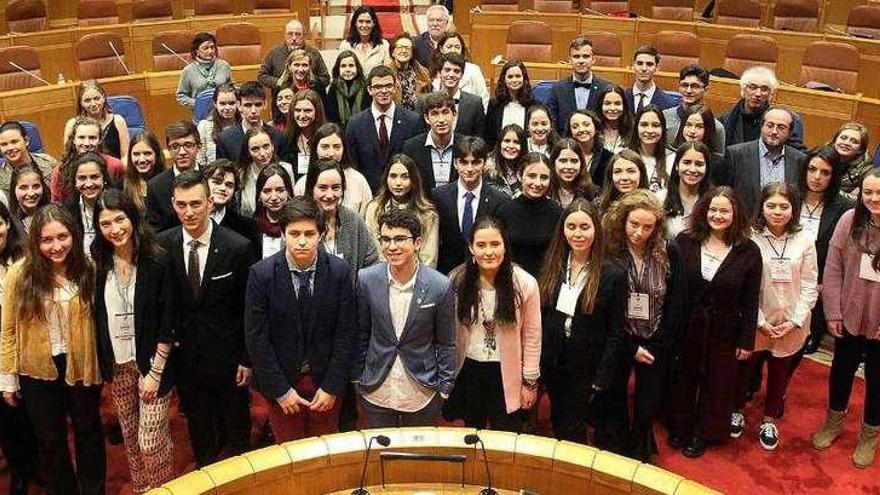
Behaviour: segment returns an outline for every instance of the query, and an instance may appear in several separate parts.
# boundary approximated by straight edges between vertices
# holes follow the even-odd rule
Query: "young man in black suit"
[[[172,167],[158,174],[148,182],[145,204],[145,214],[147,223],[158,233],[181,224],[172,206],[171,198],[174,178],[184,171],[197,168],[196,159],[201,148],[200,134],[191,120],[181,120],[172,123],[165,128],[166,148],[171,157]]]
[[[218,158],[224,158],[235,161],[241,152],[242,142],[246,131],[254,127],[263,126],[270,137],[277,156],[282,157],[286,156],[288,147],[284,135],[273,126],[264,124],[262,117],[265,101],[265,89],[262,84],[257,81],[246,81],[236,90],[236,97],[239,103],[239,111],[241,115],[241,124],[231,126],[223,131],[218,138],[216,149]]]
[[[481,98],[473,94],[462,91],[459,87],[466,65],[464,57],[460,53],[450,52],[442,56],[440,60],[440,68],[438,69],[439,83],[438,91],[448,94],[455,101],[457,119],[455,126],[456,132],[465,135],[478,136],[484,132],[485,110]]]
[[[626,97],[631,103],[630,107],[635,115],[642,108],[652,104],[657,106],[664,110],[677,106],[681,100],[681,96],[666,92],[656,84],[654,77],[660,65],[660,55],[656,48],[650,45],[644,45],[637,48],[633,57],[633,70],[635,77],[635,82],[633,86],[626,89]]]
[[[348,147],[348,155],[352,163],[366,178],[374,194],[378,192],[381,180],[388,158],[400,152],[406,140],[422,131],[424,125],[422,119],[417,113],[396,105],[393,98],[399,83],[394,71],[387,66],[381,65],[371,69],[367,79],[368,91],[372,98],[371,107],[353,115],[346,129],[346,139]]]
[[[170,257],[169,289],[180,304],[174,323],[179,345],[177,349],[178,392],[187,405],[189,435],[198,468],[220,460],[223,456],[239,454],[249,449],[250,422],[248,385],[251,377],[250,362],[245,347],[243,329],[244,299],[248,270],[254,258],[250,242],[233,231],[215,224],[210,218],[211,202],[208,183],[200,171],[190,170],[181,173],[174,180],[172,203],[182,225],[165,231],[159,237],[159,241]]]
[[[350,378],[352,351],[357,325],[355,298],[349,267],[345,261],[318,248],[326,228],[322,210],[310,197],[295,197],[282,211],[279,220],[285,240],[285,249],[256,263],[250,270],[246,295],[245,332],[248,349],[253,361],[258,389],[270,403],[269,416],[274,435],[278,443],[336,432],[342,397]]]
[[[572,69],[572,76],[560,80],[552,87],[547,104],[550,113],[550,117],[559,133],[564,136],[568,134],[568,122],[571,115],[575,110],[588,109],[597,110],[599,106],[598,101],[598,95],[604,88],[609,87],[610,83],[594,75],[591,70],[594,63],[592,43],[587,36],[581,35],[571,41],[569,51],[569,57]]]
[[[446,275],[454,268],[464,262],[467,253],[471,228],[479,217],[494,214],[498,207],[509,198],[491,186],[483,182],[484,167],[488,152],[485,142],[480,138],[465,136],[455,144],[456,153],[455,166],[458,177],[456,181],[433,189],[433,195],[439,218],[439,252],[437,269]]]
[[[458,177],[454,165],[455,153],[454,146],[458,141],[460,135],[453,130],[456,114],[456,107],[453,99],[448,94],[436,92],[425,95],[422,101],[422,106],[424,110],[424,120],[429,127],[429,131],[413,136],[404,143],[402,151],[416,162],[419,168],[425,192],[429,192],[436,186],[454,182]]]

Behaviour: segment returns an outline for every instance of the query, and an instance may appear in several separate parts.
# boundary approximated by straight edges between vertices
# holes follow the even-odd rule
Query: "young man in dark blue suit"
[[[348,146],[348,154],[353,165],[365,176],[374,194],[378,192],[383,172],[388,158],[400,152],[406,140],[422,131],[424,125],[420,115],[395,104],[393,97],[399,82],[393,70],[381,64],[371,70],[367,79],[368,91],[372,98],[372,106],[353,115],[346,129],[346,139]]]
[[[643,45],[636,49],[633,60],[633,69],[635,77],[635,85],[626,89],[626,96],[635,114],[642,108],[652,104],[657,106],[664,110],[677,106],[681,100],[681,96],[667,92],[657,86],[654,76],[660,65],[660,54],[653,46]]]
[[[250,423],[248,386],[251,375],[251,364],[244,344],[243,321],[245,286],[249,267],[254,258],[250,242],[235,232],[215,224],[210,218],[211,202],[208,184],[201,172],[189,169],[174,178],[172,203],[182,225],[165,231],[157,238],[170,257],[168,285],[165,290],[173,291],[173,298],[180,302],[174,325],[179,344],[175,351],[177,362],[178,392],[187,405],[187,420],[191,445],[199,468],[215,462],[228,455],[237,455],[249,450]]]
[[[568,135],[568,119],[575,110],[585,109],[598,110],[598,93],[612,84],[594,75],[591,70],[595,60],[593,54],[592,44],[587,36],[581,35],[571,41],[569,51],[569,57],[572,68],[572,76],[559,80],[551,89],[547,105],[550,112],[550,117],[560,135],[564,136]]]
[[[180,225],[180,221],[172,206],[172,193],[174,178],[184,171],[196,168],[196,158],[199,153],[201,145],[199,132],[191,120],[180,120],[170,124],[165,128],[166,148],[171,157],[171,167],[163,171],[151,179],[148,184],[145,202],[145,213],[146,221],[156,233]]]
[[[355,296],[349,268],[345,261],[318,248],[326,228],[322,211],[310,197],[295,197],[283,210],[279,219],[285,242],[285,249],[251,266],[246,294],[245,331],[247,346],[253,362],[257,388],[270,402],[270,422],[277,441],[283,442],[335,432],[343,394],[350,376],[352,346],[357,326]]]
[[[265,103],[265,89],[259,81],[247,81],[242,84],[236,92],[241,118],[241,124],[231,126],[221,132],[217,141],[217,158],[225,158],[237,162],[241,150],[245,132],[252,127],[263,126],[270,137],[277,156],[286,157],[288,148],[285,136],[271,125],[265,125],[262,118],[262,113]]]

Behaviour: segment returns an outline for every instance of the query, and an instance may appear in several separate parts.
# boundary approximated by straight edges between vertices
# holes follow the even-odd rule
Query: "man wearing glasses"
[[[380,217],[379,243],[386,261],[361,270],[358,275],[357,287],[358,325],[359,329],[354,356],[354,378],[367,427],[434,426],[444,401],[452,390],[455,372],[455,346],[456,324],[453,288],[447,277],[419,262],[417,253],[421,245],[421,225],[417,216],[410,210],[394,208]]]
[[[306,51],[312,64],[312,70],[315,78],[323,88],[330,84],[331,78],[325,63],[318,50],[305,42],[304,29],[302,22],[295,19],[288,22],[285,29],[285,41],[271,48],[264,59],[258,73],[258,80],[267,87],[273,88],[277,86],[277,81],[286,68],[286,60],[293,49],[301,48]]]
[[[779,82],[773,70],[764,66],[754,66],[744,71],[740,78],[741,98],[730,111],[721,117],[725,133],[725,146],[736,144],[753,141],[761,137],[764,115],[773,104]],[[803,137],[803,124],[800,116],[792,112],[793,126],[789,131],[788,145],[800,150],[804,150]]]
[[[184,171],[197,168],[196,159],[201,147],[200,136],[197,129],[191,120],[181,120],[170,124],[165,130],[166,142],[166,148],[170,155],[172,167],[162,172],[149,181],[147,195],[145,203],[146,213],[146,220],[156,233],[181,225],[178,217],[172,207],[172,189],[174,178]]]
[[[704,68],[697,64],[688,64],[681,69],[679,75],[679,92],[681,96],[680,105],[664,110],[664,116],[666,121],[668,146],[672,146],[679,131],[680,126],[685,119],[686,113],[690,108],[702,105],[709,86],[709,79],[710,73]],[[714,139],[711,143],[714,152],[720,156],[724,156],[725,146],[725,130],[720,121],[716,117]]]
[[[382,174],[388,158],[400,152],[406,140],[420,133],[423,127],[422,120],[418,114],[395,104],[394,95],[398,85],[398,81],[393,70],[387,66],[381,65],[372,69],[367,77],[368,91],[372,99],[371,107],[353,115],[346,129],[346,138],[349,148],[349,157],[353,164],[366,178],[374,195],[378,192]]]

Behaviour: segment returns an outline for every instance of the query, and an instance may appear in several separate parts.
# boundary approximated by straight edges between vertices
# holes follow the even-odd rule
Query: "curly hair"
[[[626,227],[630,213],[639,209],[647,211],[654,215],[656,222],[650,236],[646,242],[645,256],[650,258],[665,270],[668,264],[666,251],[667,237],[666,221],[662,206],[652,192],[642,189],[638,189],[624,195],[610,206],[603,216],[602,224],[605,235],[605,251],[610,258],[623,261],[629,253]]]

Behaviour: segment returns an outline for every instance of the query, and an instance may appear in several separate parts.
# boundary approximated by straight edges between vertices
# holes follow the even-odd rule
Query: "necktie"
[[[300,336],[303,349],[310,349],[311,338],[310,327],[310,304],[312,292],[310,281],[312,270],[304,271],[292,271],[298,280],[299,286],[297,297],[300,325]]]
[[[379,116],[379,142],[380,150],[384,156],[387,152],[389,141],[388,130],[386,125],[385,120],[387,116],[383,114]]]
[[[465,201],[461,224],[461,228],[462,234],[467,243],[470,241],[470,235],[473,225],[473,201],[475,197],[472,192],[468,191],[465,195]]]
[[[645,100],[645,93],[639,93],[639,98],[637,106],[636,111],[641,111],[644,106]]]
[[[299,283],[298,302],[302,305],[308,304],[311,298],[311,290],[310,281],[312,271],[295,271],[294,273],[297,277]]]
[[[197,299],[200,295],[201,282],[200,271],[200,264],[199,255],[197,250],[201,243],[196,238],[188,242],[190,248],[189,257],[188,279],[194,296]]]

